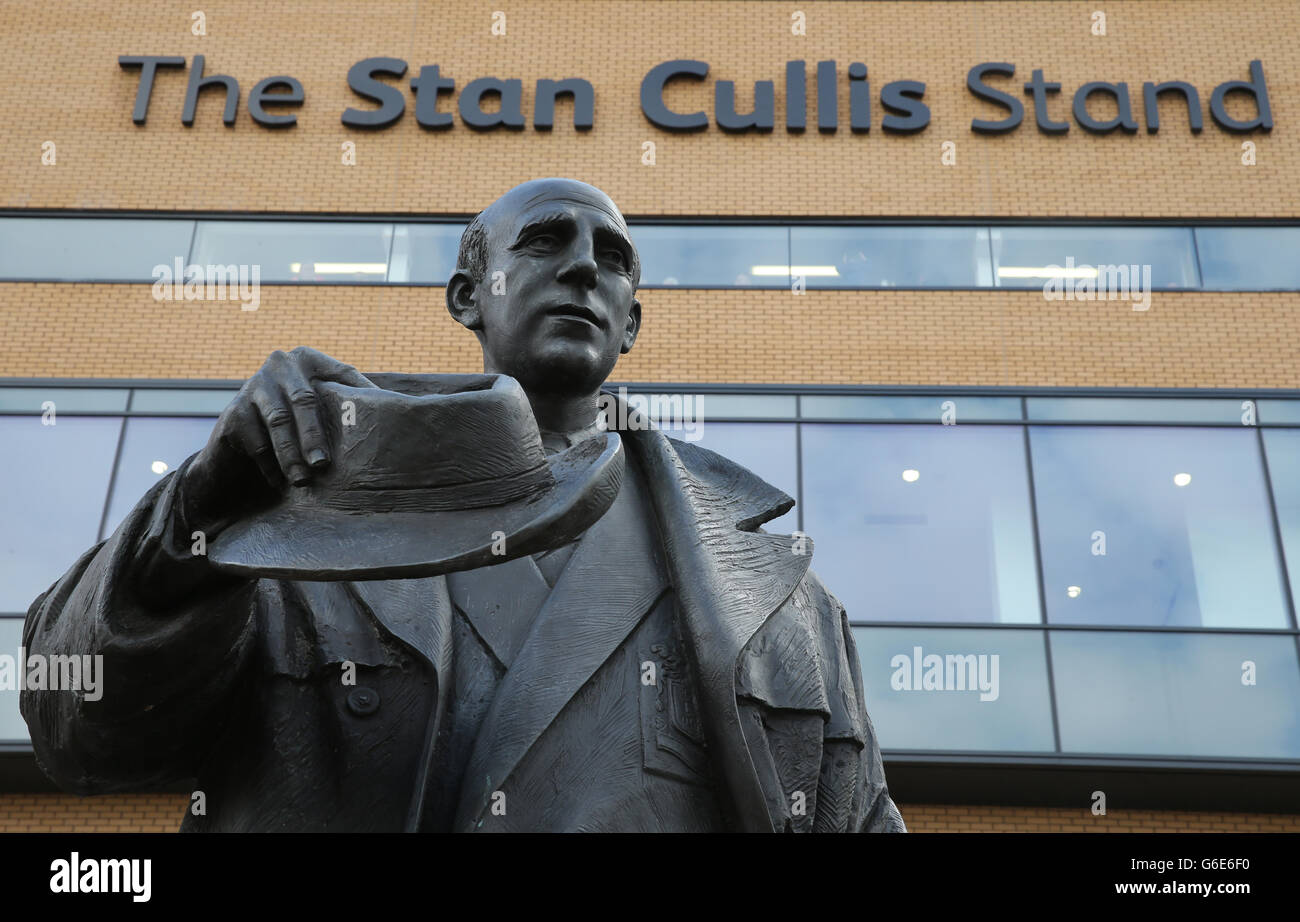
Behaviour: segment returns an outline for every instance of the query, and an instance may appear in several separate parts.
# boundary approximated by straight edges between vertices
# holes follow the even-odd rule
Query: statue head
[[[591,395],[606,380],[619,356],[633,347],[640,327],[641,307],[635,296],[640,277],[639,259],[622,215],[608,196],[595,187],[575,180],[552,178],[528,181],[511,189],[481,212],[462,235],[457,269],[446,286],[447,307],[453,318],[475,333],[483,350],[485,371],[515,376],[529,394]]]

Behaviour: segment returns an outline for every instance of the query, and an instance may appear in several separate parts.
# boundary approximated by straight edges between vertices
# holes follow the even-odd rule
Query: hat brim
[[[549,460],[554,484],[526,498],[497,506],[418,512],[349,512],[298,500],[293,490],[275,507],[227,527],[208,547],[208,560],[221,571],[247,576],[324,581],[420,578],[488,566],[557,547],[579,537],[609,509],[621,484],[625,462],[619,435],[611,432],[571,448]]]

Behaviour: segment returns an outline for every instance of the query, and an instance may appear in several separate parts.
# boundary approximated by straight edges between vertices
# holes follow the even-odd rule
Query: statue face
[[[634,250],[621,215],[611,201],[595,188],[571,181],[543,180],[517,187],[492,206],[489,213],[487,271],[471,295],[475,309],[467,319],[453,307],[453,313],[478,334],[485,355],[485,370],[513,375],[529,392],[578,394],[595,391],[611,372],[620,354],[631,349],[640,325],[640,306],[635,297]],[[464,294],[456,297],[449,287],[449,300],[463,301]]]

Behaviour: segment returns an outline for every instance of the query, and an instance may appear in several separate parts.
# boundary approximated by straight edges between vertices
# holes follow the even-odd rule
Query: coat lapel
[[[635,475],[625,477],[620,493],[610,510],[584,535],[537,616],[519,654],[505,676],[480,729],[467,769],[456,824],[457,829],[472,829],[486,810],[493,791],[500,789],[515,767],[573,696],[622,643],[668,587],[651,512]]]

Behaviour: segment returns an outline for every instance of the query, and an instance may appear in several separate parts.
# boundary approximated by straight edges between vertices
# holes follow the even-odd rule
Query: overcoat
[[[40,767],[65,790],[87,794],[195,784],[182,831],[427,831],[426,803],[437,789],[437,747],[452,695],[452,610],[446,577],[383,581],[313,582],[272,579],[234,580],[162,611],[141,601],[136,588],[143,561],[173,555],[177,566],[193,565],[188,536],[177,534],[176,490],[188,461],[153,487],[109,538],[87,552],[29,608],[22,638],[28,654],[102,654],[102,695],[93,702],[72,691],[23,691],[20,701]],[[810,570],[812,541],[765,533],[759,526],[791,509],[794,501],[747,470],[709,451],[645,428],[620,434],[649,496],[698,709],[697,718],[726,826],[737,831],[906,831],[886,786],[877,740],[864,702],[861,670],[844,609]],[[564,593],[585,621],[575,637],[535,629],[497,694],[505,697],[510,726],[476,749],[448,831],[480,828],[496,787],[527,763],[524,758],[663,591],[628,592],[607,568],[580,568],[581,545],[568,566],[575,571]]]

